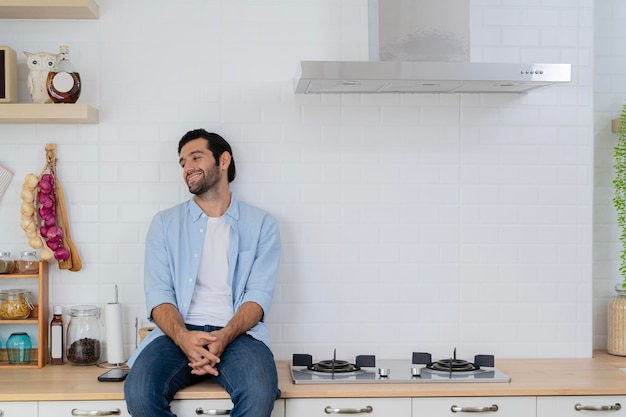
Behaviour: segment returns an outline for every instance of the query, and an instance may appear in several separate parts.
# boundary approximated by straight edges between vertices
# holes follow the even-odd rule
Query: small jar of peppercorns
[[[73,365],[94,365],[100,360],[101,352],[100,329],[99,323],[100,313],[100,308],[92,305],[81,305],[77,306],[72,306],[69,311],[70,321],[67,328],[66,357],[68,362]]]

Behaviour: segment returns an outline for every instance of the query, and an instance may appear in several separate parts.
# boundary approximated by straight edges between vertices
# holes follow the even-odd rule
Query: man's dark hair
[[[180,139],[178,146],[178,152],[179,156],[183,146],[192,140],[201,138],[207,140],[207,149],[211,151],[218,165],[219,165],[220,157],[224,152],[228,152],[232,158],[228,170],[228,182],[230,183],[235,179],[236,173],[235,163],[230,144],[221,136],[218,134],[209,132],[204,129],[196,129],[188,132]]]

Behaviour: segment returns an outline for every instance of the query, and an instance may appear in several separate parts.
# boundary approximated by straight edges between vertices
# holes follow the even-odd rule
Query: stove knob
[[[385,378],[389,377],[390,369],[388,368],[378,368],[378,373],[381,378]]]
[[[420,377],[420,368],[414,367],[412,367],[411,370],[411,376],[414,377]]]

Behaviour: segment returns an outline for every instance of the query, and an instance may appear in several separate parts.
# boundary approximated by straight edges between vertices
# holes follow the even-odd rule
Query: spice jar
[[[38,274],[39,270],[39,261],[34,251],[22,251],[19,259],[15,261],[15,273],[20,274]]]
[[[14,261],[11,256],[11,252],[3,252],[1,253],[0,254],[0,274],[10,274],[13,272],[14,268]]]
[[[70,321],[67,330],[66,355],[67,361],[73,365],[91,365],[95,364],[99,361],[101,353],[100,329],[99,325],[100,311],[98,307],[91,305],[71,306],[69,313]]]
[[[616,296],[610,301],[608,309],[608,336],[607,351],[609,354],[621,356],[626,356],[626,295],[621,283],[620,284],[615,285]]]
[[[11,289],[0,291],[0,319],[10,320],[23,319],[28,318],[31,311],[34,307],[30,300],[30,291],[23,289]]]
[[[23,332],[16,332],[11,334],[7,341],[7,346],[6,346],[8,358],[10,364],[30,364],[32,344],[31,340],[27,333]]]

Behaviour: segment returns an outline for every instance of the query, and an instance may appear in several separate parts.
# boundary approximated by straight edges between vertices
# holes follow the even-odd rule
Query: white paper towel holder
[[[116,284],[115,289],[115,302],[109,303],[105,306],[106,340],[107,362],[101,362],[98,366],[109,369],[116,368],[128,368],[124,355],[123,342],[122,306],[118,300],[118,287]]]

